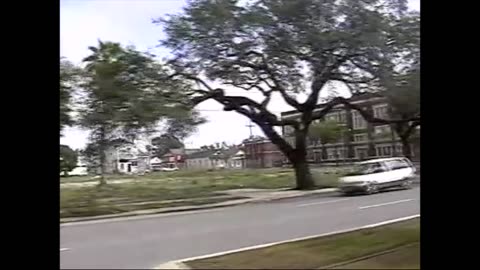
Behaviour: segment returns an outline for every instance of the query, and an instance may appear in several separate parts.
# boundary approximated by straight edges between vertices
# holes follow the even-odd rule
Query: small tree
[[[319,123],[313,124],[310,128],[309,133],[309,137],[314,140],[319,140],[322,146],[322,159],[327,159],[326,144],[338,142],[342,138],[345,131],[344,126],[340,124],[336,121],[328,120],[324,120]]]
[[[90,142],[95,146],[90,148],[91,156],[98,157],[101,171],[100,184],[104,186],[106,182],[103,176],[106,172],[106,151],[112,147],[112,143],[118,139],[126,140],[133,143],[138,134],[153,130],[162,120],[182,118],[191,113],[191,107],[187,101],[190,86],[178,80],[160,81],[166,71],[162,66],[155,62],[152,55],[140,52],[131,47],[125,48],[117,43],[99,41],[98,47],[89,47],[92,54],[84,59],[86,65],[83,88],[86,94],[86,99],[80,117],[80,125],[90,130]]]
[[[60,172],[63,172],[64,176],[68,176],[68,172],[72,170],[77,166],[78,158],[77,152],[71,149],[69,146],[65,145],[60,145]]]

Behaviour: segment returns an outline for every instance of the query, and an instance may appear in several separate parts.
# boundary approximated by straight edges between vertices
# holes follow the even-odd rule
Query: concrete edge
[[[318,190],[317,192],[305,194],[297,194],[290,196],[281,197],[277,198],[255,199],[243,199],[228,201],[224,203],[214,204],[209,204],[197,206],[186,207],[182,209],[162,209],[147,211],[149,210],[139,210],[145,212],[129,212],[117,214],[109,215],[103,215],[87,217],[72,218],[68,218],[60,219],[61,226],[64,225],[86,221],[105,220],[109,219],[122,218],[132,217],[139,216],[146,216],[171,213],[176,212],[182,212],[202,210],[227,207],[230,206],[235,206],[250,203],[260,203],[280,200],[285,199],[289,199],[299,197],[306,197],[318,195],[324,195],[334,193],[339,190],[331,188],[333,189],[326,189],[322,193],[322,189]]]
[[[359,230],[377,227],[394,223],[408,220],[420,217],[420,214],[409,216],[400,218],[388,220],[381,222],[358,227],[321,234],[298,238],[283,241],[275,242],[253,246],[232,250],[210,254],[198,256],[172,261],[159,265],[152,269],[173,269],[167,266],[174,265],[181,267],[187,267],[185,268],[174,268],[177,269],[191,269],[186,263],[190,261],[204,259],[226,255],[239,252],[252,250],[269,247],[271,246],[289,243],[299,241],[307,240],[320,237],[324,237],[339,234],[347,233]]]
[[[120,218],[124,218],[140,216],[149,216],[161,214],[165,214],[177,212],[186,212],[190,211],[211,209],[237,205],[248,203],[249,202],[240,202],[236,203],[219,205],[209,204],[202,206],[197,207],[193,206],[188,208],[180,209],[164,209],[152,210],[148,212],[127,212],[119,214],[107,215],[103,215],[87,217],[75,218],[70,218],[60,219],[61,225],[64,225],[73,223],[77,223],[85,221],[106,220],[111,220]],[[230,201],[234,203],[234,200]]]
[[[191,269],[191,268],[182,262],[178,261],[172,261],[170,262],[169,262],[162,264],[155,268],[153,269]]]

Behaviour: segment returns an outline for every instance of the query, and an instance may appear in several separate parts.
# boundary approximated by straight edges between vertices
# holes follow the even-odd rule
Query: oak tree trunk
[[[403,156],[408,157],[406,158],[411,159],[411,149],[408,137],[401,137],[402,148],[402,152]]]
[[[299,129],[295,131],[295,149],[271,127],[273,126],[266,125],[259,121],[253,121],[258,124],[264,133],[270,140],[274,144],[278,147],[281,152],[286,156],[293,167],[295,172],[296,182],[296,189],[302,190],[313,189],[315,185],[313,178],[310,171],[309,165],[307,161],[306,140],[307,132],[305,129],[301,130]]]
[[[99,151],[100,161],[100,171],[99,186],[105,186],[107,183],[105,178],[106,166],[106,152],[105,154],[106,148],[106,136],[104,128],[103,127],[100,133]]]
[[[307,132],[306,128],[302,129],[295,130],[295,145],[296,147],[292,157],[290,159],[295,171],[296,181],[296,189],[303,190],[314,189],[315,185],[307,160],[307,156],[306,143]]]
[[[296,179],[296,189],[301,190],[307,190],[312,189],[316,186],[315,185],[312,175],[310,171],[309,165],[306,159],[306,156],[302,157],[300,157],[292,162],[292,164],[294,168]]]

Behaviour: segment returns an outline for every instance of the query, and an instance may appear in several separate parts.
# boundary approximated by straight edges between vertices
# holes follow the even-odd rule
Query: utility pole
[[[253,138],[253,134],[252,129],[254,126],[250,120],[250,123],[245,126],[248,127],[250,132],[250,138]]]

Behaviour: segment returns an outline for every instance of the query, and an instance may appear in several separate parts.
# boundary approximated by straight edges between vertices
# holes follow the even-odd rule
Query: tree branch
[[[266,104],[269,100],[269,94],[262,104],[260,104],[253,100],[242,96],[224,96],[224,90],[220,88],[214,89],[203,80],[197,77],[187,73],[177,72],[169,77],[182,76],[187,79],[192,80],[202,85],[210,91],[208,91],[197,89],[193,91],[202,95],[194,97],[192,99],[193,104],[196,105],[209,99],[213,99],[223,105],[225,111],[231,111],[233,110],[257,122],[275,126],[298,126],[298,121],[292,120],[279,120],[277,116],[266,109]],[[244,108],[245,106],[249,109]]]
[[[375,77],[368,78],[362,79],[358,79],[356,80],[348,75],[343,73],[333,73],[330,78],[330,80],[344,82],[342,83],[349,84],[363,84],[371,82],[378,78]]]
[[[287,90],[282,86],[281,81],[276,75],[274,71],[270,67],[266,58],[265,55],[259,52],[251,50],[242,55],[231,54],[230,56],[245,57],[252,55],[254,55],[260,58],[262,62],[262,65],[257,65],[241,59],[235,62],[240,65],[251,68],[257,71],[262,71],[266,72],[269,78],[273,83],[275,85],[271,85],[264,78],[263,81],[273,90],[277,90],[282,96],[286,103],[300,111],[303,111],[303,106],[295,99],[288,95]]]
[[[357,56],[357,54],[349,54],[347,53],[343,55],[336,55],[334,54],[330,55],[336,58],[332,64],[330,65],[327,64],[326,67],[315,70],[314,80],[311,89],[311,93],[307,99],[303,104],[305,106],[309,109],[313,110],[318,100],[320,92],[323,87],[330,79],[333,71],[342,65],[346,61],[352,58]]]

